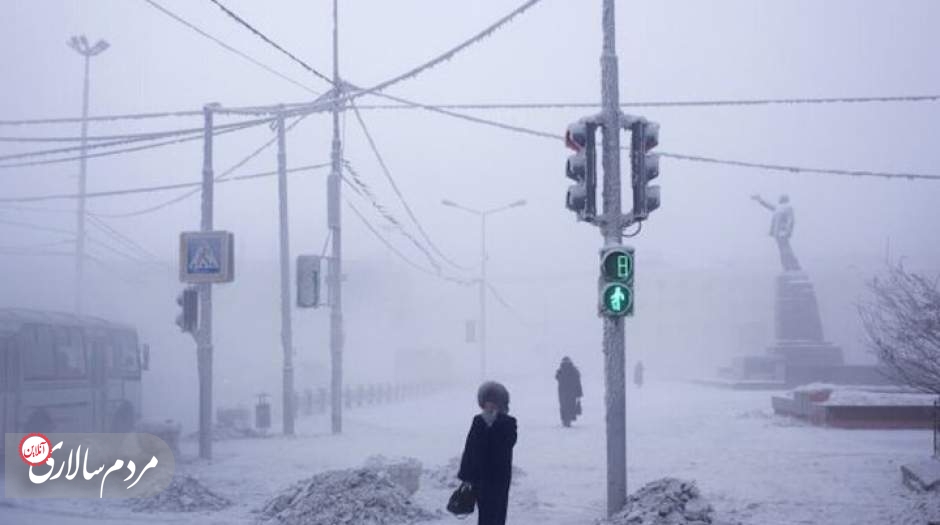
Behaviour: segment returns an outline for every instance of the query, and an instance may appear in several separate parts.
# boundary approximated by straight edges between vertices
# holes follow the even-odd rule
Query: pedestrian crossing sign
[[[198,232],[182,232],[180,236],[180,282],[195,283],[214,283],[231,282],[234,278],[234,241],[232,232],[220,231],[202,231]]]

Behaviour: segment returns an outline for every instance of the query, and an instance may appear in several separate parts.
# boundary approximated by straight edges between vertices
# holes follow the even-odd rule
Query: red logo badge
[[[20,441],[19,452],[20,456],[23,461],[31,466],[39,466],[45,463],[51,457],[51,446],[50,442],[46,436],[40,433],[29,433]]]

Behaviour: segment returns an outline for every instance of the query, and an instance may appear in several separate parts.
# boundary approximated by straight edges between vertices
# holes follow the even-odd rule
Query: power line
[[[190,128],[172,131],[136,134],[121,136],[115,136],[112,140],[84,146],[81,145],[25,152],[0,156],[0,161],[4,161],[25,158],[74,152],[86,149],[100,149],[175,136],[190,136],[196,134],[201,137],[204,130],[203,128]],[[222,134],[229,131],[235,131],[271,122],[271,118],[265,118],[224,125],[214,128],[214,134]]]
[[[356,184],[351,183],[348,178],[341,175],[343,181],[358,195],[367,199],[374,208],[390,223],[420,251],[424,254],[428,261],[437,272],[441,272],[440,264],[425,246],[418,241],[412,234],[405,230],[400,221],[396,218],[379,202],[366,183],[362,181],[360,176],[351,165],[348,160],[344,160],[344,166],[353,179]]]
[[[461,279],[448,276],[424,267],[408,258],[381,234],[352,203],[348,198],[344,197],[345,203],[382,244],[400,259],[413,268],[421,272],[449,282],[464,285],[473,284],[466,280]]]
[[[853,170],[818,168],[765,163],[759,163],[675,153],[659,152],[660,157],[696,162],[763,169],[773,171],[784,171],[794,173],[811,173],[850,176],[864,176],[881,177],[890,179],[929,180],[940,180],[940,175],[934,174],[904,173],[867,170]],[[561,135],[473,116],[381,93],[375,95],[414,107],[479,124],[497,128],[512,132],[554,140],[564,140]]]
[[[351,106],[370,147],[378,162],[386,178],[411,219],[424,239],[433,251],[440,257],[449,264],[459,269],[466,269],[466,268],[454,262],[441,252],[425,230],[400,190],[389,169],[359,111],[354,102],[351,102]]]
[[[226,14],[260,38],[265,42],[290,58],[309,72],[332,85],[333,81],[328,77],[315,69],[304,61],[282,47],[224,5],[219,0],[208,0],[218,7]]]
[[[921,102],[933,102],[940,101],[940,95],[914,95],[910,96],[837,97],[807,98],[732,99],[695,100],[685,101],[649,101],[621,102],[621,108],[636,107],[711,107],[734,106],[783,105],[862,103]],[[600,103],[572,102],[548,102],[546,103],[479,103],[433,104],[435,108],[448,109],[508,110],[527,109],[559,109],[600,108]],[[358,106],[364,110],[374,110],[415,109],[415,106],[408,104],[374,104]]]
[[[183,183],[131,188],[120,190],[114,190],[86,193],[85,198],[108,197],[157,192],[187,188],[200,187],[202,182],[188,182]],[[55,200],[69,200],[81,198],[80,194],[66,193],[68,194],[53,194],[23,197],[10,197],[0,198],[0,204],[23,202],[37,202]],[[276,176],[277,171],[266,171],[227,178],[215,182],[222,183],[240,180],[246,180]],[[288,169],[287,173],[310,171],[329,167],[328,163],[306,165]],[[59,212],[74,213],[74,210],[37,209],[27,208],[26,211]],[[107,217],[107,215],[91,214],[97,217]]]
[[[786,165],[748,162],[700,156],[660,152],[661,157],[690,161],[742,167],[755,168],[774,171],[783,171],[793,173],[810,173],[849,176],[861,176],[880,177],[889,179],[928,180],[940,181],[940,175],[934,174],[887,172],[863,170],[851,170],[805,167]]]
[[[132,211],[113,214],[99,214],[99,216],[114,218],[123,218],[142,215],[160,210],[193,196],[201,191],[201,182],[198,187],[161,203]],[[234,172],[252,160],[277,141],[276,136],[267,141],[258,148],[222,172],[214,178],[214,182],[221,182]],[[285,134],[291,130],[310,114],[299,116],[291,123],[285,127]]]
[[[261,68],[281,78],[302,89],[315,95],[319,95],[320,93],[284,74],[227,44],[223,41],[202,30],[168,9],[162,6],[153,0],[143,0],[156,9],[206,38],[214,42],[225,49]]]
[[[55,159],[36,161],[29,161],[0,164],[0,169],[19,167],[35,166],[56,164],[74,161],[84,158],[94,158],[105,157],[157,148],[165,146],[184,143],[202,139],[202,135],[198,134],[169,140],[147,144],[145,145],[114,149],[97,153],[73,156]],[[252,124],[229,128],[213,133],[214,136],[219,136],[242,130],[258,124]],[[45,151],[30,152],[29,156],[35,156],[49,154],[49,150]],[[101,144],[88,145],[87,148],[104,147]],[[127,141],[124,143],[138,142],[137,140],[134,141]],[[17,154],[21,156],[25,154]]]

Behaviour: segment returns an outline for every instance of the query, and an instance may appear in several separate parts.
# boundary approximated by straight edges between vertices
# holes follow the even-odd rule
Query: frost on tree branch
[[[875,278],[868,283],[870,294],[868,301],[859,307],[869,346],[894,378],[905,384],[929,393],[940,395],[940,291],[937,280],[932,280],[916,273],[906,271],[901,264],[889,266],[885,276]]]

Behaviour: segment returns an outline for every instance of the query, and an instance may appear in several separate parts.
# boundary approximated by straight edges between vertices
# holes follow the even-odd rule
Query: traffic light
[[[632,247],[622,246],[615,246],[601,250],[601,270],[599,310],[602,315],[613,317],[626,316],[632,316],[634,299],[633,286],[634,262],[634,251]]]
[[[565,137],[565,145],[576,152],[567,159],[566,166],[566,176],[577,183],[568,188],[566,199],[566,207],[570,210],[576,212],[580,221],[593,222],[596,215],[596,183],[597,177],[595,137],[597,124],[582,120],[570,125],[567,129]]]
[[[660,186],[648,186],[649,182],[659,176],[659,155],[648,152],[658,145],[659,124],[640,118],[631,124],[632,137],[631,142],[631,163],[633,194],[633,219],[639,221],[645,220],[650,213],[660,207]]]
[[[177,315],[176,322],[182,332],[195,333],[198,326],[198,290],[194,287],[186,287],[177,297],[177,303],[181,309],[181,313]]]

